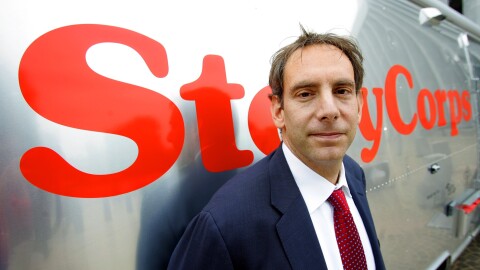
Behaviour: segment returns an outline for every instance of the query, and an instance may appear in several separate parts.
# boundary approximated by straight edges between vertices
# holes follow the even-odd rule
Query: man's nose
[[[331,91],[326,92],[328,93],[322,93],[318,98],[318,104],[316,114],[318,119],[322,121],[330,121],[335,120],[339,117],[340,113],[338,107],[338,105],[335,99],[335,97]]]

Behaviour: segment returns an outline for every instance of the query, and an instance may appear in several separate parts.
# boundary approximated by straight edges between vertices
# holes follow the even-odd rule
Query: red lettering
[[[75,25],[60,28],[44,34],[32,43],[23,55],[19,69],[19,82],[23,96],[32,109],[47,119],[68,127],[119,135],[132,139],[138,145],[138,157],[132,165],[120,172],[102,175],[95,175],[80,171],[69,164],[56,152],[45,147],[36,147],[27,151],[20,160],[20,170],[27,180],[39,188],[59,195],[86,198],[115,196],[138,189],[160,178],[176,161],[182,149],[185,133],[182,115],[174,103],[164,96],[148,89],[109,79],[99,75],[89,68],[85,58],[87,50],[93,45],[104,42],[114,42],[132,47],[141,55],[154,75],[158,77],[165,77],[168,73],[167,53],[160,43],[138,33],[117,27],[98,25]],[[241,85],[227,82],[224,62],[222,56],[208,55],[204,58],[202,73],[196,81],[182,86],[180,90],[181,97],[195,102],[202,160],[206,169],[212,172],[219,172],[246,166],[253,162],[253,152],[249,150],[239,150],[236,145],[231,99],[242,99],[245,91]],[[411,73],[402,65],[394,65],[388,72],[385,82],[385,88],[374,87],[372,91],[375,97],[376,117],[374,124],[370,113],[367,88],[362,88],[362,97],[365,101],[359,126],[360,132],[366,140],[372,142],[371,148],[362,148],[361,159],[365,162],[372,162],[377,155],[383,134],[383,97],[384,91],[387,114],[394,128],[401,134],[407,135],[413,132],[418,122],[427,130],[434,128],[436,122],[439,127],[446,125],[445,108],[447,101],[452,126],[451,137],[459,134],[458,125],[462,120],[469,121],[473,117],[469,91],[465,90],[460,94],[457,90],[444,91],[438,88],[433,94],[427,87],[420,90],[416,101],[417,109],[408,124],[402,119],[397,96],[397,80],[400,74],[404,76],[410,89],[414,89]],[[278,147],[280,139],[271,117],[268,95],[272,90],[267,86],[260,90],[252,100],[248,112],[248,127],[253,141],[260,151],[266,155]]]
[[[369,108],[367,100],[368,93],[368,89],[364,87],[361,89],[363,97],[364,102],[363,104],[361,120],[359,124],[359,128],[361,133],[365,139],[369,141],[373,141],[372,149],[363,148],[361,152],[361,157],[362,161],[367,162],[371,162],[375,157],[378,151],[380,144],[382,134],[383,116],[383,107],[382,102],[383,88],[373,88],[373,92],[375,96],[376,112],[377,123],[375,128],[373,125],[373,121],[371,120]]]
[[[414,87],[411,75],[408,70],[404,67],[400,65],[394,65],[389,71],[386,78],[385,87],[385,95],[386,105],[387,111],[393,126],[400,133],[406,135],[412,133],[415,128],[417,121],[417,116],[418,115],[414,114],[410,123],[406,124],[401,118],[399,109],[398,104],[396,86],[396,82],[397,78],[400,74],[404,75],[407,81],[410,88]]]
[[[472,114],[472,110],[470,102],[470,94],[467,89],[462,92],[461,99],[461,100],[463,111],[463,118],[466,122],[467,121],[471,120]]]
[[[260,90],[253,99],[250,105],[248,115],[248,125],[251,136],[255,144],[261,152],[267,155],[269,154],[279,146],[280,140],[277,129],[272,120],[272,117],[270,109],[270,101],[268,96],[271,92],[271,88],[268,86]]]
[[[60,195],[76,197],[107,197],[121,194],[138,189],[158,179],[174,164],[179,155],[183,145],[184,135],[183,119],[179,110],[169,99],[148,89],[105,78],[92,71],[86,63],[85,54],[90,47],[101,42],[111,42],[120,43],[134,48],[143,58],[154,75],[162,78],[168,74],[167,56],[164,47],[158,42],[138,33],[117,27],[98,25],[74,25],[56,29],[43,35],[33,42],[25,52],[22,58],[19,69],[19,84],[26,102],[38,113],[48,119],[62,125],[87,130],[121,135],[131,139],[138,145],[138,157],[131,166],[120,172],[102,175],[94,175],[80,171],[69,164],[56,152],[44,147],[34,147],[23,155],[20,162],[20,169],[26,179],[39,188]]]
[[[448,94],[449,106],[450,110],[451,128],[451,136],[455,136],[458,135],[458,131],[457,124],[461,123],[462,115],[462,111],[460,97],[459,93],[455,90],[449,90],[447,96]]]
[[[424,88],[420,90],[417,100],[417,105],[419,118],[420,122],[425,129],[429,130],[433,128],[435,124],[437,115],[434,96],[433,95],[430,91],[429,89]],[[428,115],[427,117],[426,101],[428,104]]]
[[[434,95],[437,101],[438,110],[439,114],[438,112],[439,117],[437,125],[440,127],[444,126],[447,124],[445,116],[444,103],[446,102],[447,98],[446,91],[444,90],[437,89],[434,93]]]
[[[222,57],[213,55],[209,55],[204,58],[202,74],[196,81],[181,87],[180,92],[183,99],[195,101],[202,158],[205,168],[212,172],[219,172],[245,166],[253,162],[253,153],[249,150],[238,150],[236,146],[231,103],[230,99],[241,99],[244,95],[244,91],[242,85],[227,83],[224,62]]]

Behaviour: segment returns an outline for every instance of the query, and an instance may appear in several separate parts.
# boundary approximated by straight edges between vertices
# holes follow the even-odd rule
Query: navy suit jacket
[[[175,249],[169,264],[169,269],[272,269],[276,270],[285,269],[328,269],[307,208],[290,170],[281,147],[280,147],[248,169],[237,175],[220,188],[203,210],[192,220]],[[365,180],[363,169],[347,155],[344,159],[347,180],[354,201],[363,220],[372,247],[377,269],[385,269],[377,236],[365,193]]]

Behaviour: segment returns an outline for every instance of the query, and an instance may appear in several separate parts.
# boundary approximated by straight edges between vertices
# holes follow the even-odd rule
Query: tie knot
[[[328,199],[327,199],[334,208],[334,210],[339,211],[349,211],[349,208],[344,194],[341,188],[336,190],[333,191],[333,192]]]

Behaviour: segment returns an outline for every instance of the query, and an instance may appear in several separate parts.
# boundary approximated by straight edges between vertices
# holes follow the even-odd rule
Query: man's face
[[[284,101],[283,109],[277,96],[272,98],[272,114],[276,126],[282,130],[282,137],[284,142],[294,154],[308,166],[318,173],[327,166],[341,162],[356,133],[356,129],[360,119],[362,102],[361,94],[356,95],[355,88],[353,67],[347,56],[342,53],[338,48],[330,45],[312,45],[295,51],[286,64],[284,72]]]

